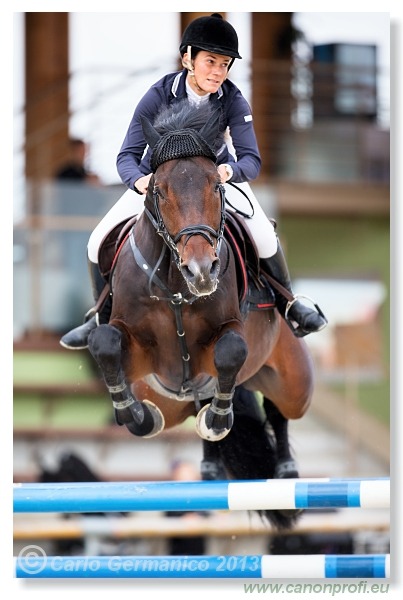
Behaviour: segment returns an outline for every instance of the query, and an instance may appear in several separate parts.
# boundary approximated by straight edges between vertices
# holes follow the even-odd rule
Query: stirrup
[[[299,294],[295,294],[292,300],[289,300],[287,303],[284,315],[284,319],[287,324],[290,328],[296,337],[303,337],[312,333],[318,332],[324,329],[328,323],[328,320],[319,306],[313,299],[305,295]],[[325,322],[319,329],[312,331],[307,331],[300,325],[288,317],[288,313],[294,304],[302,298],[305,299],[312,303],[318,314],[323,318]]]
[[[93,317],[96,317],[97,323],[98,326],[99,324],[99,314],[96,308],[96,305],[95,305],[92,307],[85,313],[83,323],[84,324],[88,321]]]

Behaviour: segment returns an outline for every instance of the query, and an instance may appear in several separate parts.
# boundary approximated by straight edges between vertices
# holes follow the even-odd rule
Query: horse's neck
[[[157,233],[145,213],[143,211],[137,222],[134,231],[135,242],[137,246],[146,260],[151,266],[155,265],[160,255],[164,243],[161,237]]]

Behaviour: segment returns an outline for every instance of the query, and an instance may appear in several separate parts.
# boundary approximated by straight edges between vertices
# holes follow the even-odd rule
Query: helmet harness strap
[[[190,71],[190,76],[194,78],[194,81],[195,85],[199,91],[203,91],[202,89],[197,82],[194,71],[191,54],[192,46],[188,44],[187,49],[188,59],[186,64],[186,68]],[[232,58],[230,64],[229,62],[227,73],[235,61],[235,58]]]
[[[191,49],[192,49],[191,45],[188,45],[187,47],[188,59],[187,63],[187,67],[190,73],[190,75],[193,79],[196,87],[199,91],[203,91],[202,89],[197,82],[194,71],[193,62],[192,64]]]

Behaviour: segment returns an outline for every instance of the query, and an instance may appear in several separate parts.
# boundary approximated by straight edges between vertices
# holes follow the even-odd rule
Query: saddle
[[[98,254],[98,263],[100,271],[105,280],[110,284],[110,279],[111,273],[124,243],[132,228],[137,221],[137,215],[124,220],[109,231],[106,235],[101,243]]]
[[[231,248],[235,259],[239,301],[241,314],[245,315],[250,311],[268,310],[275,307],[275,294],[267,276],[260,268],[258,253],[254,241],[244,220],[232,211],[227,211],[224,232],[224,239]],[[111,275],[118,256],[123,245],[132,228],[137,221],[137,214],[131,218],[125,220],[114,227],[104,238],[99,250],[98,260],[100,270],[106,281],[110,283]]]

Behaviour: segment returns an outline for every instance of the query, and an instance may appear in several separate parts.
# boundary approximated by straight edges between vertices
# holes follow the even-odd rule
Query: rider
[[[143,135],[140,118],[145,115],[152,123],[163,105],[168,105],[186,98],[196,107],[205,102],[211,102],[214,107],[220,106],[222,114],[221,127],[229,133],[230,144],[224,144],[218,153],[217,167],[222,183],[232,182],[247,194],[253,208],[253,215],[247,222],[258,250],[262,268],[288,290],[291,301],[275,290],[277,308],[298,337],[322,330],[327,322],[323,315],[303,304],[293,295],[289,273],[281,246],[272,224],[263,211],[247,182],[255,179],[259,174],[261,161],[254,130],[250,106],[236,86],[227,77],[234,60],[241,57],[238,51],[238,38],[235,29],[217,13],[201,17],[191,22],[185,30],[180,45],[180,51],[184,70],[166,75],[154,84],[143,97],[136,108],[117,159],[117,168],[122,181],[127,185],[128,189],[97,226],[90,237],[88,245],[88,261],[94,296],[96,303],[106,283],[98,269],[98,253],[100,245],[105,236],[115,225],[134,215],[142,212],[149,181],[151,176],[150,153]],[[71,349],[87,348],[89,332],[100,323],[108,323],[112,303],[110,297],[94,315],[94,308],[88,312],[86,322],[63,336],[60,342],[64,347]],[[234,186],[225,185],[226,197],[234,208],[241,208],[245,197]]]

